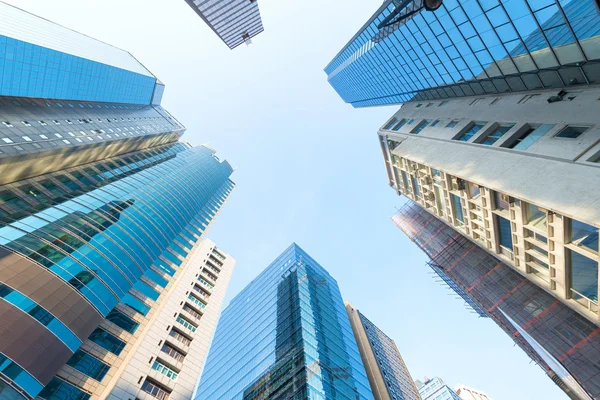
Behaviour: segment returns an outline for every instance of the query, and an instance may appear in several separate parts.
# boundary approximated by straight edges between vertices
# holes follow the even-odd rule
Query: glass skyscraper
[[[204,146],[194,148],[178,141],[185,128],[160,106],[163,85],[138,62],[126,52],[0,2],[0,122],[0,399],[43,398],[49,400],[85,400],[106,384],[108,370],[122,362],[136,328],[143,325],[172,282],[178,279],[206,230],[235,186],[229,178],[233,170],[228,163],[217,158],[214,150]],[[71,374],[64,374],[64,367],[69,365]]]
[[[350,303],[346,302],[346,309],[359,350],[375,399],[382,400],[421,400],[416,387],[411,377],[410,373],[399,352],[394,341]]]
[[[185,0],[188,4],[200,17],[219,37],[231,50],[244,43],[251,43],[251,38],[264,31],[263,25],[257,0]]]
[[[325,270],[297,245],[293,244],[232,300],[229,306],[223,311],[196,395],[196,400],[228,399],[233,400],[288,399],[373,399],[367,378],[336,281]]]
[[[381,22],[396,9],[397,1],[387,0],[325,68],[330,83],[343,99],[355,107],[363,107],[401,103],[414,100],[428,100],[551,88],[597,83],[600,79],[600,42],[600,13],[596,0],[445,0],[440,8],[433,12],[421,11],[406,18],[401,18],[417,8],[421,1],[410,1],[387,26]]]

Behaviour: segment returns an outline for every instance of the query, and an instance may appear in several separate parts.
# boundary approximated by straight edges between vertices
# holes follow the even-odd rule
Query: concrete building
[[[342,98],[355,107],[362,107],[472,96],[490,95],[552,88],[577,87],[599,82],[600,46],[598,42],[600,32],[600,11],[596,0],[569,0],[553,1],[522,0],[509,4],[499,1],[464,0],[446,1],[433,13],[421,8],[422,0],[408,1],[385,0],[381,6],[349,42],[325,68],[329,82]]]
[[[383,332],[350,303],[345,302],[346,309],[359,350],[375,400],[421,400],[417,389],[394,341]]]
[[[463,400],[492,400],[488,395],[480,391],[466,386],[461,384],[455,386],[454,390],[459,396]]]
[[[106,386],[97,398],[118,400],[128,398],[148,400],[165,396],[172,400],[180,400],[191,399],[203,366],[220,315],[221,307],[236,260],[215,247],[214,243],[208,240],[202,240],[183,264],[179,273],[173,276],[173,285],[168,287],[147,317],[141,320],[137,330],[142,332],[130,338],[125,334],[127,345],[130,349],[124,349],[119,358],[123,359],[114,372],[108,371],[106,378]],[[72,369],[67,366],[60,372],[73,373]],[[105,325],[110,326],[106,320]]]
[[[264,31],[257,0],[185,0],[188,4],[231,50],[244,43],[250,44],[253,37]]]
[[[196,394],[195,400],[256,400],[279,399],[313,400],[342,399],[373,400],[372,394],[337,283],[324,269],[296,244],[292,244],[232,300],[228,307],[223,311]]]
[[[457,393],[452,390],[448,385],[446,385],[442,379],[437,377],[431,378],[433,379],[426,378],[425,382],[417,381],[416,384],[417,387],[422,400],[461,400]]]
[[[5,22],[0,27],[0,140],[0,399],[11,399],[81,400],[106,398],[113,389],[143,396],[153,375],[176,399],[190,397],[234,261],[201,239],[234,188],[231,165],[217,158],[214,150],[204,146],[195,148],[178,141],[185,128],[160,106],[163,85],[138,62],[126,52],[0,2],[0,15]],[[205,310],[197,303],[181,303],[182,284],[189,285],[190,274],[198,274],[204,287],[217,283]],[[217,275],[210,267],[210,254],[225,256],[224,267]],[[166,336],[172,331],[155,332],[161,325],[171,325],[173,331],[184,329],[182,336]],[[136,357],[152,353],[154,360],[145,370]],[[176,382],[162,382],[170,373],[180,374]],[[183,337],[193,340],[188,348],[176,342]],[[198,326],[196,334],[186,334],[185,328]],[[157,349],[158,337],[164,342]],[[180,316],[171,316],[176,308]],[[165,348],[167,340],[174,346]]]

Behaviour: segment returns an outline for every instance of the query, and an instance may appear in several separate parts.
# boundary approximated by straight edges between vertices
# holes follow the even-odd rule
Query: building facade
[[[351,304],[346,301],[345,306],[359,350],[375,400],[421,400],[418,391],[394,341],[390,338]]]
[[[600,80],[599,58],[600,11],[595,0],[515,0],[510,2],[479,0],[445,0],[440,8],[433,12],[418,11],[421,1],[402,2],[387,0],[325,68],[329,82],[343,100],[357,107],[397,104],[409,101],[420,101],[553,88],[574,87],[596,83]],[[397,15],[391,21],[384,21],[392,14]]]
[[[232,300],[229,306],[223,311],[196,395],[196,400],[229,399],[251,400],[268,399],[373,399],[369,384],[336,281],[302,249],[293,244]]]
[[[250,44],[253,37],[264,31],[257,0],[185,0],[188,4],[200,17],[219,37],[231,50],[244,43]]]
[[[175,274],[172,279],[175,283],[167,287],[168,291],[161,296],[162,302],[157,301],[152,310],[136,330],[143,330],[140,335],[133,334],[134,338],[126,340],[131,349],[124,348],[120,356],[124,360],[111,377],[111,369],[107,373],[107,385],[97,398],[116,400],[131,398],[150,400],[163,397],[172,400],[191,400],[216,327],[222,304],[235,262],[236,261],[216,247],[214,243],[208,240],[202,240],[181,267],[181,276]],[[78,372],[66,365],[61,372],[71,374]],[[92,349],[94,343],[88,343]],[[144,326],[145,319],[149,322]]]
[[[418,390],[420,395],[423,400],[461,400],[457,393],[452,390],[449,386],[445,384],[443,380],[438,377],[430,379],[426,378],[424,382],[417,381]]]
[[[429,264],[434,264],[467,293],[489,316],[532,360],[538,364],[557,385],[572,399],[588,400],[599,397],[600,392],[600,375],[596,373],[600,356],[600,339],[598,326],[523,275],[502,258],[490,252],[465,235],[460,233],[447,222],[412,201],[408,201],[392,219],[431,260]]]
[[[463,400],[493,400],[486,394],[476,389],[471,388],[461,384],[459,384],[453,389],[459,396]]]
[[[0,29],[0,69],[3,73],[0,88],[0,212],[0,398],[80,400],[104,398],[126,370],[126,357],[134,364],[135,341],[156,325],[155,317],[168,307],[166,302],[189,270],[201,269],[195,253],[207,251],[201,239],[235,186],[230,180],[232,166],[216,157],[214,150],[204,146],[194,148],[178,141],[185,128],[160,106],[163,85],[126,52],[0,2],[0,14],[6,22]],[[218,293],[207,308],[205,330],[192,345],[199,356],[205,349],[221,301]],[[174,393],[184,393],[183,383],[194,386],[188,375],[172,388]],[[227,267],[220,284],[225,286],[230,272]],[[189,318],[190,310],[181,309],[182,318]]]

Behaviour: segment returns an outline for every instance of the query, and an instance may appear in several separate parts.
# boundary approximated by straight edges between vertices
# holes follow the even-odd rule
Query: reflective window
[[[494,201],[494,205],[495,209],[500,210],[508,210],[510,207],[509,200],[510,200],[508,195],[503,194],[499,192],[494,191],[493,194]]]
[[[599,244],[598,240],[599,232],[598,228],[592,226],[575,220],[571,220],[571,233],[570,242],[575,245],[586,248],[595,252],[599,252]]]
[[[458,126],[459,121],[457,120],[453,120],[445,126],[447,127],[445,128],[452,128],[456,126],[457,124]]]
[[[468,141],[488,123],[486,122],[475,122],[477,123],[472,123],[470,127],[465,131],[463,132],[458,136],[453,139],[455,140],[464,141],[464,142]]]
[[[107,316],[106,319],[116,325],[128,332],[132,334],[138,329],[139,323],[135,322],[134,320],[117,309],[113,309]]]
[[[568,126],[564,128],[555,136],[558,138],[564,138],[573,139],[577,138],[587,131],[590,127],[582,126]]]
[[[597,302],[598,300],[598,264],[597,262],[574,251],[567,250],[567,254],[571,268],[571,289],[575,292],[573,296],[576,300],[578,296],[583,296],[588,299]]]
[[[534,205],[529,203],[521,203],[526,205],[526,216],[527,224],[531,225],[540,229],[545,230],[547,229],[547,212]]]
[[[395,124],[397,120],[396,118],[392,118],[384,127],[383,129],[388,130]]]
[[[542,124],[535,127],[529,125],[524,132],[521,133],[510,142],[501,146],[506,147],[518,150],[526,150],[538,140],[547,133],[554,127],[554,124]]]
[[[80,389],[72,385],[61,379],[57,378],[53,378],[44,388],[39,395],[40,398],[47,400],[88,400],[92,397]]]
[[[511,225],[509,220],[498,215],[495,215],[494,218],[495,218],[498,231],[498,240],[500,245],[512,251],[513,249],[512,236]]]
[[[416,178],[415,177],[411,177],[412,182],[413,186],[413,192],[417,198],[420,198],[420,190],[418,182]]]
[[[411,131],[412,134],[417,134],[421,132],[431,121],[432,120],[423,120],[418,124],[416,128]]]
[[[485,136],[484,140],[479,143],[487,145],[492,145],[498,141],[504,134],[514,127],[515,124],[504,124],[498,126]]]
[[[462,205],[460,197],[457,196],[451,193],[450,196],[453,212],[455,219],[459,221],[462,224],[464,224],[464,217]]]
[[[118,356],[122,350],[125,346],[125,342],[124,342],[101,328],[97,328],[89,337],[88,339],[95,343],[114,354]]]
[[[392,130],[394,131],[398,131],[401,127],[405,125],[407,121],[406,119],[402,119],[394,126]]]
[[[79,371],[85,375],[89,376],[97,381],[101,381],[104,377],[110,368],[110,366],[104,363],[96,358],[85,352],[81,350],[77,350],[73,355],[67,362],[67,366],[68,365]]]

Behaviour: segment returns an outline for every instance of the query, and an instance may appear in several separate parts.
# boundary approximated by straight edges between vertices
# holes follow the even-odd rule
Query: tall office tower
[[[196,400],[237,399],[241,400],[310,399],[373,399],[340,292],[336,282],[327,272],[296,244],[293,244],[231,301],[230,305],[223,311],[196,394]]]
[[[438,377],[435,377],[431,379],[426,378],[424,382],[417,381],[418,390],[422,400],[461,400],[457,393],[454,392],[450,387],[445,384],[443,380]]]
[[[460,287],[516,342],[548,375],[571,399],[590,400],[600,396],[600,374],[594,373],[600,368],[600,329],[595,323],[572,307],[573,303],[560,301],[551,291],[538,285],[526,274],[514,267],[506,256],[489,251],[465,235],[460,233],[446,221],[420,205],[409,200],[392,219],[431,259],[429,263],[444,271],[445,275]],[[529,226],[522,230],[529,230],[532,234],[497,235],[495,241],[515,239],[521,245],[525,243],[541,248],[535,241],[545,238],[550,249],[556,237],[564,237],[555,227],[556,234],[548,237],[535,233],[537,228]],[[559,220],[558,215],[550,215],[548,224],[553,227]],[[499,203],[511,208],[518,205],[518,200]],[[448,208],[459,207],[458,202],[448,201]],[[476,208],[468,206],[469,212],[479,213]],[[550,254],[560,254],[561,250],[548,250]],[[461,194],[459,190],[452,189],[455,197]],[[448,184],[451,189],[456,181],[448,180]],[[531,253],[536,248],[530,247],[526,252]],[[504,224],[497,228],[502,232]],[[538,265],[531,261],[527,264]]]
[[[136,326],[135,330],[128,326],[128,331],[134,331],[133,347],[126,354],[122,353],[123,362],[111,377],[111,370],[107,371],[106,384],[103,392],[98,394],[98,399],[157,398],[168,398],[172,400],[191,399],[209,348],[235,261],[229,256],[216,248],[213,242],[204,239],[193,251],[181,267],[182,273],[168,288],[168,292],[164,294],[162,304],[153,306],[153,315],[146,327]],[[59,374],[67,376],[77,373],[77,366],[73,367],[67,364]],[[87,343],[89,350],[98,350],[92,341]],[[109,329],[114,326],[107,320],[101,327]],[[143,328],[143,332],[138,336],[134,332]],[[83,362],[77,365],[85,368]]]
[[[195,253],[207,251],[200,240],[232,190],[230,164],[218,160],[212,149],[176,142],[185,129],[159,106],[163,85],[128,53],[0,2],[0,67],[2,71],[0,94],[0,188],[0,398],[89,399],[107,389],[139,350],[134,342],[156,326],[156,317],[169,308],[170,295],[176,296],[180,282],[188,277],[189,269],[200,269]],[[201,322],[189,352],[202,353],[219,302],[218,294],[205,311],[206,326]],[[192,380],[184,370],[173,391],[184,392],[179,383]],[[189,311],[181,310],[182,320],[190,318]],[[230,272],[223,272],[225,284]]]
[[[386,0],[382,5],[325,69],[329,82],[345,101],[356,107],[396,104],[409,101],[420,101],[553,88],[575,87],[599,81],[600,46],[597,39],[600,34],[600,13],[596,0],[513,0],[509,2],[480,0],[445,0],[439,9],[433,12],[419,10],[422,0],[408,1]]]
[[[232,50],[243,43],[250,44],[253,37],[264,31],[257,0],[185,0],[188,4],[221,39]]]
[[[404,362],[393,340],[383,332],[350,303],[346,302],[345,306],[359,350],[375,400],[421,400],[418,391]]]
[[[461,384],[456,386],[455,386],[454,390],[459,396],[461,400],[493,400],[486,394],[476,389],[471,388]]]

